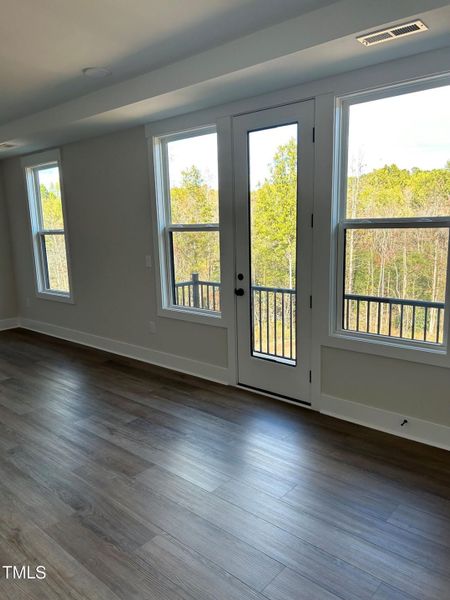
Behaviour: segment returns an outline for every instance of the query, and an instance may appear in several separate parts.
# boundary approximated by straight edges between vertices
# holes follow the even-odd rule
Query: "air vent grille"
[[[392,34],[395,36],[407,35],[408,34],[420,31],[421,29],[417,23],[412,23],[414,24],[405,25],[397,27],[393,29],[392,30]]]
[[[371,32],[356,38],[360,43],[366,46],[369,46],[385,42],[428,30],[428,27],[420,20],[416,20],[414,21],[395,26],[387,29]]]

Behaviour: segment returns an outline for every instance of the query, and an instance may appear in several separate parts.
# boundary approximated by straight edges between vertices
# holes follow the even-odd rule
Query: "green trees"
[[[352,229],[347,231],[345,270],[345,293],[377,297],[442,302],[445,298],[448,243],[448,230],[444,228],[421,227],[393,229]],[[250,190],[252,285],[257,286],[296,289],[297,145],[293,137],[288,142],[278,147],[267,170],[268,176]],[[347,181],[347,217],[354,219],[442,216],[450,214],[450,160],[444,168],[427,170],[417,169],[402,169],[393,164],[364,173],[361,167]],[[172,221],[176,223],[210,223],[218,221],[218,192],[209,186],[197,167],[193,165],[182,173],[182,180],[179,186],[171,188]],[[174,256],[176,281],[190,281],[192,273],[199,273],[201,280],[220,282],[218,233],[174,233]],[[426,322],[430,332],[437,331],[438,311],[431,308],[426,315],[423,308],[414,312],[411,307],[405,309],[403,326],[411,328],[414,321],[419,328]],[[387,327],[387,305],[380,308],[384,319],[382,327]],[[369,319],[375,320],[371,330],[376,329],[377,310],[373,310]],[[361,318],[366,318],[368,309],[367,305],[361,307]],[[400,317],[393,315],[394,336]]]
[[[218,210],[218,191],[209,187],[197,166],[193,165],[182,172],[182,180],[180,186],[171,186],[170,193],[172,223],[188,224],[199,223],[219,223]]]
[[[50,289],[67,292],[69,291],[68,272],[64,234],[44,234],[45,251],[47,260],[48,284]],[[45,230],[64,230],[64,224],[61,197],[59,182],[53,184],[48,187],[41,183],[40,188],[41,211],[42,217],[42,225]]]
[[[444,228],[419,228],[415,229],[367,229],[355,230],[347,232],[346,292],[354,294],[434,301],[443,301],[445,295],[448,231]],[[430,171],[400,169],[395,165],[389,165],[365,174],[348,178],[348,216],[352,218],[413,217],[441,216],[450,214],[450,168],[428,170]]]
[[[220,282],[220,264],[219,233],[214,231],[208,232],[185,232],[173,233],[174,269],[176,282],[191,281],[193,273],[198,273],[200,280]],[[181,185],[170,188],[170,195],[172,223],[187,224],[199,224],[218,223],[218,191],[209,187],[196,165],[192,165],[189,169],[183,170]]]
[[[254,285],[291,288],[295,287],[296,256],[297,172],[297,144],[293,137],[287,144],[280,146],[274,156],[269,170],[270,176],[251,192],[252,268]],[[188,224],[197,223],[218,223],[218,192],[208,186],[199,169],[194,165],[182,172],[182,180],[180,186],[170,187],[172,222]],[[199,273],[200,279],[211,281],[220,281],[218,234],[214,233],[174,233],[174,250],[176,281],[190,281],[192,272]]]
[[[252,267],[252,281],[254,285],[295,289],[296,257],[297,183],[297,145],[295,139],[291,138],[288,143],[278,147],[269,170],[270,176],[255,189],[251,191],[251,245]]]
[[[40,193],[42,212],[43,224],[46,229],[64,229],[63,219],[61,198],[59,185],[53,185],[48,188],[43,184],[41,182],[40,189]]]
[[[345,289],[347,293],[398,298],[442,301],[445,294],[448,231],[443,228],[422,228],[418,229],[372,229],[350,230],[347,234],[346,273]],[[252,278],[254,285],[295,289],[297,193],[297,143],[292,137],[287,144],[279,146],[269,167],[269,176],[250,192]],[[429,170],[412,169],[411,171],[391,165],[348,178],[347,215],[352,218],[401,217],[423,217],[450,214],[450,160],[446,168]],[[172,223],[207,223],[218,222],[218,192],[207,185],[198,168],[194,165],[182,173],[181,185],[171,188]],[[211,233],[179,233],[174,240],[177,281],[189,281],[193,272],[198,272],[202,280],[220,281],[218,234]]]
[[[346,230],[345,293],[357,295],[443,303],[445,299],[448,245],[448,228],[419,227],[421,228],[379,229],[360,229]],[[412,169],[401,169],[395,165],[388,165],[365,174],[360,173],[348,178],[347,214],[348,218],[411,218],[450,215],[450,161],[445,168],[428,170]],[[443,316],[437,308],[398,307],[391,313],[387,304],[374,305],[370,314],[367,302],[357,305],[356,301],[350,301],[346,308],[350,329],[357,329],[358,309],[360,319],[370,331],[377,332],[381,328],[381,333],[418,339],[426,338],[432,341],[442,341],[442,329],[439,324]]]

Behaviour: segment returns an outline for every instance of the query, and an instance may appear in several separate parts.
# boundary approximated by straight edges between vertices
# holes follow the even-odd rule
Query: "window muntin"
[[[446,344],[447,314],[446,306],[450,215],[450,85],[376,98],[376,94],[342,101],[341,158],[341,196],[339,226],[340,281],[338,287],[338,329],[347,334],[405,344],[442,346]]]
[[[163,185],[159,188],[162,192],[159,202],[158,217],[163,238],[161,250],[165,256],[164,264],[165,268],[162,274],[163,296],[163,306],[185,311],[219,316],[221,311],[220,292],[220,235],[219,220],[217,134],[214,128],[205,128],[197,131],[173,135],[157,139],[155,143],[159,146],[160,174]]]
[[[46,297],[53,297],[59,299],[71,299],[71,292],[66,233],[65,229],[63,200],[61,190],[60,166],[58,159],[40,164],[26,166],[26,172],[35,262],[38,293]]]

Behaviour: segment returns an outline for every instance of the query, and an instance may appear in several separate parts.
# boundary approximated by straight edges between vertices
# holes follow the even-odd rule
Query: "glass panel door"
[[[308,403],[310,394],[310,326],[311,320],[310,293],[312,232],[311,227],[313,160],[313,132],[314,103],[310,101],[236,117],[233,128],[234,134],[236,225],[236,297],[239,383],[280,396]]]

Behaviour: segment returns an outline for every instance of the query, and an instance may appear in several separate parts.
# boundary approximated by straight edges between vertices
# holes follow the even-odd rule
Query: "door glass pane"
[[[297,313],[296,309],[297,187],[297,123],[282,126],[250,132],[248,137],[249,151],[251,289],[252,355],[258,357],[296,365],[296,329]]]
[[[443,343],[445,297],[447,281],[447,263],[449,236],[448,228],[440,227],[428,228],[427,227],[393,229],[389,228],[359,229],[347,229],[345,240],[345,279],[343,329],[354,331],[438,343]]]
[[[58,165],[53,167],[39,168],[37,171],[37,180],[39,188],[40,201],[41,205],[41,216],[43,229],[49,230],[64,229],[64,224],[62,208],[59,173]]]
[[[49,290],[69,293],[70,289],[69,286],[67,260],[64,234],[43,234],[44,255],[47,272],[47,287]]]
[[[217,133],[210,133],[172,141],[167,144],[169,180],[170,184],[170,201],[171,223],[176,224],[219,223],[218,204],[218,174]]]
[[[195,232],[183,231],[172,232],[173,299],[175,305],[207,310],[220,311],[220,254],[219,231],[199,231]]]

